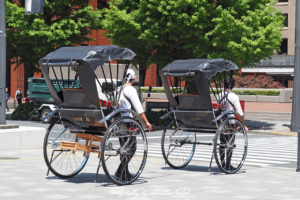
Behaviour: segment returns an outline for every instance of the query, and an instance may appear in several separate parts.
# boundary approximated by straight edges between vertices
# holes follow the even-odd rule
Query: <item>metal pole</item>
[[[293,94],[292,111],[291,127],[291,131],[296,132],[298,132],[298,145],[297,168],[296,172],[300,172],[300,139],[299,134],[300,134],[299,130],[300,126],[300,0],[296,0],[296,25],[295,38],[296,42],[295,49],[294,72]]]
[[[5,125],[6,123],[6,116],[5,112],[6,106],[5,92],[6,84],[6,0],[0,0],[0,125]]]

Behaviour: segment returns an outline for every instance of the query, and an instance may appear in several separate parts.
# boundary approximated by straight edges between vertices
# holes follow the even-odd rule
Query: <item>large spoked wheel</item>
[[[221,124],[218,129],[215,137],[214,144],[214,155],[218,166],[224,173],[231,174],[235,173],[239,171],[245,161],[247,153],[248,143],[247,138],[247,134],[243,125],[238,119],[234,118],[226,118]]]
[[[169,128],[170,127],[175,128],[174,130],[170,129],[166,129],[163,133],[161,143],[161,147],[163,156],[167,164],[171,167],[175,169],[180,169],[185,167],[191,160],[194,154],[196,145],[195,143],[196,141],[196,136],[195,132],[191,132],[185,131],[181,129],[177,130],[177,124],[175,118],[168,123]]]
[[[88,160],[89,156],[87,155],[84,156],[84,152],[79,150],[75,152],[68,150],[60,150],[60,145],[62,141],[69,142],[75,142],[76,134],[70,132],[70,128],[65,128],[60,118],[55,118],[50,125],[45,136],[43,149],[44,157],[46,163],[50,171],[57,176],[63,178],[67,178],[72,177],[79,173],[84,167]],[[79,140],[80,143],[85,144],[85,140],[81,141]]]
[[[106,132],[103,139],[103,144],[101,147],[101,162],[105,173],[108,178],[114,183],[118,185],[125,185],[130,184],[136,180],[139,177],[143,170],[146,162],[147,156],[147,141],[145,133],[142,127],[138,121],[132,118],[128,117],[123,117],[114,121],[110,126]]]

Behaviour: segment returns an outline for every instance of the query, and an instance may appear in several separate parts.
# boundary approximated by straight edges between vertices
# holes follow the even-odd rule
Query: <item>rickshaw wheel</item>
[[[174,119],[168,122],[167,126],[176,128],[173,130],[167,129],[163,132],[161,142],[161,147],[163,156],[167,164],[171,167],[175,169],[180,169],[185,167],[191,161],[195,151],[196,144],[192,144],[188,142],[196,142],[196,136],[195,132],[189,132],[181,130],[179,130],[175,132],[177,127],[176,120]],[[183,142],[187,142],[188,143],[183,143]]]
[[[83,169],[87,162],[89,157],[88,155],[84,155],[83,151],[78,150],[74,153],[70,150],[60,150],[61,141],[75,142],[76,134],[70,132],[69,128],[65,128],[60,118],[55,118],[50,125],[45,136],[43,150],[44,155],[44,159],[50,171],[57,176],[63,178],[69,178],[74,176],[80,172]],[[86,141],[80,141],[84,144]]]
[[[147,139],[144,130],[139,121],[133,118],[127,117],[121,117],[114,121],[107,130],[104,136],[103,140],[103,144],[101,147],[101,162],[105,173],[108,178],[114,183],[118,185],[125,185],[133,183],[140,175],[144,168],[146,162],[148,149],[147,144]]]
[[[243,125],[238,119],[234,118],[226,118],[221,124],[218,129],[214,141],[214,154],[216,162],[218,166],[221,171],[227,174],[231,174],[235,173],[240,170],[244,163],[246,158],[247,152],[248,147],[247,134]]]

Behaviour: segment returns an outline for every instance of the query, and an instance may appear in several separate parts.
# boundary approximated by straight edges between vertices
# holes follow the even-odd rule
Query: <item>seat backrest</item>
[[[178,96],[178,102],[179,104],[178,109],[181,110],[207,110],[208,108],[202,104],[202,103],[198,94],[183,94]]]
[[[68,108],[68,107],[73,108],[94,108],[95,106],[91,104],[86,95],[86,94],[83,89],[79,88],[68,88],[59,92],[58,95],[61,99],[63,103],[62,102],[62,106]]]

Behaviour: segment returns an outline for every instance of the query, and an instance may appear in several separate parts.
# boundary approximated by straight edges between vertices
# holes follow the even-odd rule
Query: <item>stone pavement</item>
[[[46,173],[47,169],[42,154],[42,150],[23,150],[21,151],[0,151],[0,157],[22,158],[18,160],[12,160],[0,161],[0,199],[10,200],[19,200],[62,199],[70,200],[79,199],[99,199],[103,198],[108,199],[153,199],[157,200],[170,198],[175,199],[203,199],[207,200],[214,199],[241,199],[274,200],[278,199],[285,200],[293,200],[299,199],[300,193],[300,174],[293,169],[273,168],[264,168],[245,166],[237,174],[227,175],[219,171],[214,162],[212,172],[208,172],[209,162],[204,162],[192,161],[186,168],[179,170],[175,170],[164,164],[164,160],[159,158],[148,157],[145,169],[138,180],[131,185],[125,186],[117,186],[111,183],[106,177],[101,168],[98,178],[98,182],[94,183],[95,172],[98,161],[97,156],[92,156],[83,171],[75,177],[66,179],[61,179],[51,174],[47,178]]]

